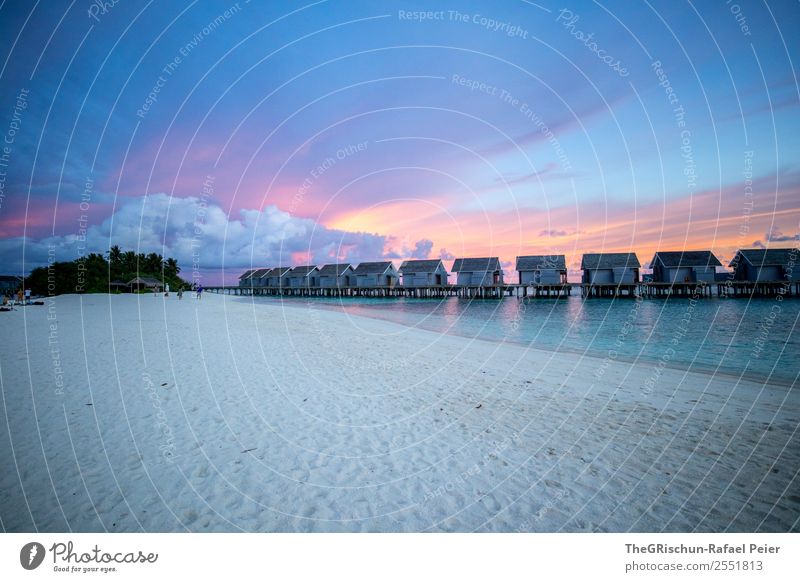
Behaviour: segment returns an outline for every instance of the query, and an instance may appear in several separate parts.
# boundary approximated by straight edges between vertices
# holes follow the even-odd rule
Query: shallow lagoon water
[[[381,319],[433,331],[492,341],[517,343],[539,349],[563,351],[623,361],[632,361],[746,378],[763,382],[793,386],[800,372],[800,348],[796,329],[800,316],[800,298],[731,299],[727,298],[591,299],[573,295],[562,299],[505,298],[501,300],[475,300],[452,297],[440,300],[397,298],[254,298],[258,302],[282,302]]]

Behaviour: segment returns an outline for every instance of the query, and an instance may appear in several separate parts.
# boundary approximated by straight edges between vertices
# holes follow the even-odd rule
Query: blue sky
[[[634,250],[646,262],[654,249],[711,248],[724,260],[741,246],[793,244],[800,218],[800,169],[798,165],[798,5],[794,2],[605,2],[252,2],[119,2],[102,12],[94,2],[3,2],[0,6],[0,132],[13,136],[7,156],[0,209],[0,261],[9,272],[26,271],[45,262],[51,244],[63,260],[75,257],[80,216],[87,218],[89,248],[102,252],[112,244],[176,256],[185,267],[192,261],[190,240],[201,231],[203,272],[211,283],[251,265],[411,257],[426,249],[431,257],[499,255],[508,266],[516,255],[563,251],[573,269],[582,252]],[[752,170],[752,199],[744,174]]]

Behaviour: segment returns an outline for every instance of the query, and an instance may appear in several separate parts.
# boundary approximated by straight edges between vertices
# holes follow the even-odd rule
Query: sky
[[[584,252],[635,252],[645,265],[656,250],[710,249],[726,264],[739,248],[796,246],[800,229],[800,90],[797,79],[800,9],[797,2],[716,1],[712,2],[347,1],[279,2],[5,1],[0,11],[0,272],[17,275],[56,260],[71,260],[88,252],[106,252],[111,245],[178,258],[184,276],[212,284],[231,282],[250,267],[417,258],[442,258],[499,256],[509,274],[518,255],[565,254],[573,279]]]

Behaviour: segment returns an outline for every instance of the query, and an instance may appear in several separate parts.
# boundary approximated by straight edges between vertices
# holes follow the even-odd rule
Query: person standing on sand
[[[183,292],[182,286],[181,288],[179,288],[177,292],[177,296],[179,300],[182,300]]]
[[[203,290],[202,285],[198,285],[196,295],[196,297],[198,300],[202,298],[202,292]]]
[[[169,295],[170,288],[168,282],[165,286],[165,297],[168,297]]]

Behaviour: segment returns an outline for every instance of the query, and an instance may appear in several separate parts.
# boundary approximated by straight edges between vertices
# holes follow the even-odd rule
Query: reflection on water
[[[691,301],[687,299],[588,299],[573,296],[565,299],[533,299],[473,300],[454,297],[438,300],[400,298],[392,299],[347,298],[283,299],[287,303],[311,304],[317,307],[396,322],[429,330],[494,341],[512,342],[543,349],[575,352],[601,357],[662,364],[706,372],[715,372],[792,385],[800,371],[800,352],[794,331],[800,315],[800,299],[765,298],[752,300],[708,298]],[[282,301],[274,298],[257,298],[256,301]]]

